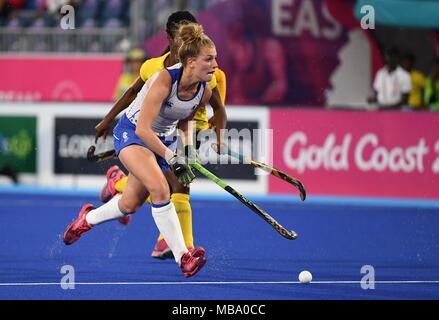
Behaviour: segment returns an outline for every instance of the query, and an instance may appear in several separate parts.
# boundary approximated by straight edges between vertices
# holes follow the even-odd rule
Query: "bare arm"
[[[218,68],[215,72],[216,79],[217,81],[217,85],[215,88],[215,95],[217,91],[218,93],[221,101],[224,106],[225,106],[227,87],[227,80],[226,76],[224,72]],[[212,117],[208,119],[208,122],[209,128],[215,125],[215,120],[214,114]]]
[[[190,116],[185,119],[179,121],[178,126],[183,133],[182,137],[181,135],[183,145],[185,146],[185,155],[189,157],[194,156],[196,153],[194,144],[193,133],[193,129],[194,125],[192,120],[198,110],[201,106],[205,106],[206,102],[210,99],[212,92],[210,87],[206,86],[203,96],[198,108],[193,111]],[[192,155],[192,151],[195,153]]]
[[[152,129],[152,124],[157,117],[160,111],[160,109],[163,103],[170,94],[171,82],[171,77],[166,70],[162,70],[155,79],[151,79],[152,83],[142,103],[135,133],[142,141],[150,147],[152,151],[167,160],[173,157],[174,153],[162,143]]]
[[[128,107],[135,98],[137,94],[141,89],[145,82],[144,82],[140,76],[131,86],[117,101],[112,108],[103,119],[95,128],[95,143],[97,143],[98,138],[101,137],[106,138],[108,134],[111,123],[116,117],[117,115]]]
[[[223,139],[222,133],[221,135],[221,130],[226,128],[227,122],[227,116],[224,105],[222,102],[217,87],[212,90],[211,98],[210,96],[209,102],[213,110],[214,114],[213,116],[214,120],[215,129],[217,138],[217,143],[219,147],[219,144],[220,146]]]

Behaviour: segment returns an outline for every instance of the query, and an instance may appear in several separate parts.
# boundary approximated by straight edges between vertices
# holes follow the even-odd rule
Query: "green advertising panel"
[[[18,172],[32,173],[36,173],[36,151],[37,147],[36,142],[36,117],[26,117],[0,116],[0,170],[5,167],[9,166],[13,168]]]

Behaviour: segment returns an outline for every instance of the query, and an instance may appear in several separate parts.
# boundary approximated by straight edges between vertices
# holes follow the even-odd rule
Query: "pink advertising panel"
[[[82,58],[72,56],[56,57],[45,56],[35,57],[4,56],[0,58],[0,101],[112,101],[113,93],[118,79],[123,70],[123,58],[111,58],[102,56]]]
[[[317,111],[298,111],[276,108],[271,111],[270,126],[273,130],[273,165],[299,178],[304,184],[309,195],[335,195],[439,199],[439,114],[432,113],[388,112]],[[269,193],[285,193],[289,190],[287,185],[278,179],[269,176]]]

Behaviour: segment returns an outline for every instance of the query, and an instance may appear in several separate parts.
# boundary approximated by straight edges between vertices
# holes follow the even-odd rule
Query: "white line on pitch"
[[[112,285],[117,286],[142,285],[146,286],[147,285],[242,285],[277,284],[302,284],[298,281],[229,281],[227,282],[84,282],[68,283],[72,285],[92,285],[99,286]],[[375,281],[375,284],[439,284],[439,280],[382,280],[380,281]],[[26,282],[22,282],[20,283],[0,283],[0,287],[15,286],[47,286],[60,285],[59,282],[36,283]],[[312,284],[361,284],[361,281],[312,281]]]

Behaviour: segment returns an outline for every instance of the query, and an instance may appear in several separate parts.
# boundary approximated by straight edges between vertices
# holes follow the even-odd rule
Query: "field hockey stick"
[[[237,159],[244,163],[249,163],[255,167],[259,168],[270,174],[283,180],[291,184],[299,190],[300,194],[300,198],[303,202],[306,198],[306,191],[304,186],[298,179],[294,178],[279,170],[263,163],[254,160],[249,157],[244,158],[244,156],[240,154],[233,151],[229,148],[228,151],[228,155]]]
[[[297,233],[293,231],[289,231],[281,225],[272,217],[266,212],[255,204],[246,198],[241,194],[231,187],[225,182],[216,176],[208,170],[202,166],[198,161],[194,163],[189,166],[195,169],[207,178],[215,183],[223,189],[227,191],[242,203],[248,207],[265,221],[269,223],[276,231],[284,237],[290,240],[294,240],[298,237]]]
[[[97,154],[95,154],[96,147],[93,145],[91,146],[90,146],[87,153],[87,157],[88,161],[96,163],[102,162],[104,161],[113,159],[115,156],[115,151],[114,149],[110,150]]]
[[[277,169],[260,162],[250,159],[244,159],[244,156],[238,153],[234,152],[230,149],[228,149],[228,154],[233,157],[240,160],[242,162],[249,162],[254,166],[263,170],[291,184],[299,190],[301,199],[303,202],[306,198],[306,191],[302,183],[298,180]],[[95,150],[95,146],[90,146],[89,150],[88,148],[87,159],[91,162],[98,163],[104,161],[109,160],[115,157],[115,149],[103,152],[98,154],[94,154]]]

